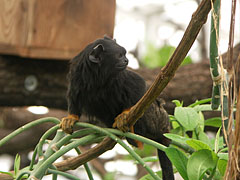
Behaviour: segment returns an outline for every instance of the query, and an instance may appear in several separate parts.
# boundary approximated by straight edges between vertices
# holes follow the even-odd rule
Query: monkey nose
[[[125,57],[124,61],[127,65],[128,63],[130,61],[126,58]]]

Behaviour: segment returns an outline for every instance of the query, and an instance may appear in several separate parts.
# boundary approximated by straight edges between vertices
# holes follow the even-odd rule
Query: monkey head
[[[94,65],[101,69],[101,71],[106,72],[110,75],[112,75],[119,72],[127,68],[128,63],[128,59],[126,57],[126,52],[125,48],[122,47],[116,43],[116,41],[106,36],[104,38],[94,41],[91,45],[91,50],[89,54],[88,60]]]

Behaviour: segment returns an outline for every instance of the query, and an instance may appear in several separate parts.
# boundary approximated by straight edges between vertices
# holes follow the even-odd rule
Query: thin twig
[[[228,139],[228,143],[229,153],[228,151],[229,156],[228,163],[224,179],[238,179],[236,178],[238,166],[237,158],[238,156],[233,146],[234,145],[238,147],[239,146],[239,142],[236,143],[236,137],[234,137],[233,126],[233,110],[235,102],[236,97],[235,96],[235,72],[233,62],[233,50],[234,38],[235,20],[236,4],[236,0],[232,0],[231,19],[229,34],[229,41],[228,45],[227,62],[228,82],[228,130],[227,128],[228,135],[227,133]]]

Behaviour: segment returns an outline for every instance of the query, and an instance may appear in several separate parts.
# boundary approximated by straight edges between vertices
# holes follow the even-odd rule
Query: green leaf
[[[176,122],[172,122],[172,127],[173,127],[170,131],[171,133],[176,134],[182,134],[181,131],[182,133],[182,128],[178,125],[177,127]]]
[[[170,147],[168,147],[165,151],[165,152],[170,160],[176,168],[180,174],[183,178],[184,180],[188,180],[187,171],[187,167],[188,159],[186,155],[182,152],[176,148]]]
[[[198,105],[193,108],[198,112],[201,111],[212,111],[211,106],[210,104],[204,104],[202,105]]]
[[[174,115],[180,124],[187,130],[193,130],[198,124],[199,120],[199,116],[197,112],[192,108],[186,107],[176,107],[175,110]]]
[[[20,169],[20,162],[21,160],[19,154],[17,154],[15,158],[14,167],[14,173],[15,177],[16,177]]]
[[[178,142],[182,144],[188,144],[185,142],[192,139],[185,137],[175,134],[169,133],[165,133],[164,136],[174,141]]]
[[[158,66],[158,62],[159,56],[157,49],[158,48],[155,48],[153,44],[149,43],[147,45],[147,51],[146,55],[143,59],[143,61],[147,67],[148,66],[149,68],[153,68]]]
[[[218,128],[222,126],[222,121],[220,117],[215,117],[213,118],[212,118],[205,120],[204,124],[206,125],[204,126],[218,127]]]
[[[108,172],[108,174],[107,172],[105,176],[104,174],[103,180],[111,180],[115,179],[116,173],[117,172]]]
[[[194,107],[198,105],[204,104],[210,102],[211,102],[211,98],[207,98],[207,99],[198,100],[197,99],[195,103],[189,105],[188,107]]]
[[[190,64],[193,62],[190,56],[186,56],[188,57],[185,57],[182,63],[181,64],[181,65],[185,65]]]
[[[212,171],[216,165],[216,164],[213,159],[212,153],[211,151],[206,149],[203,149],[196,152],[194,152],[188,160],[187,169],[188,176],[189,180],[202,180],[202,179],[204,175],[207,170],[211,170]]]
[[[217,165],[217,167],[221,175],[224,176],[226,169],[228,161],[223,159],[219,159]]]
[[[173,53],[175,49],[175,47],[166,45],[167,46],[164,46],[158,50],[159,57],[158,61],[159,61],[158,65],[162,67],[166,65],[169,59]]]
[[[173,115],[169,115],[170,122],[171,121],[177,120],[176,119]]]
[[[218,130],[217,135],[216,133],[215,143],[215,147],[214,150],[215,148],[215,153],[217,153],[219,149],[220,138],[221,126]]]
[[[199,116],[199,122],[198,120],[199,128],[200,126],[202,133],[204,130],[204,123],[205,119],[203,113],[200,111],[198,112]]]
[[[183,106],[183,102],[181,102],[178,100],[172,100],[173,103],[175,103],[176,107],[182,107]]]
[[[176,120],[174,121],[172,121],[172,127],[173,129],[180,128],[181,128],[181,127],[178,121]]]
[[[224,141],[222,136],[219,137],[218,146],[218,151],[221,152],[228,151],[228,148],[226,148],[228,147],[224,148]],[[213,147],[211,148],[215,150],[215,144],[216,138],[213,138],[209,140],[210,142],[210,147]]]
[[[10,176],[13,177],[15,176],[10,172],[8,172],[0,171],[1,174],[5,174]]]
[[[167,45],[164,46],[160,48],[156,48],[153,44],[149,43],[147,45],[147,52],[144,58],[143,59],[143,63],[144,61],[145,65],[151,68],[152,68],[159,66],[161,67],[165,66],[173,53],[175,49],[175,47]],[[190,56],[187,56],[181,64],[182,65],[184,65],[192,63],[192,58],[191,60]]]
[[[189,146],[198,151],[199,150],[205,149],[210,150],[211,150],[210,146],[207,144],[199,140],[193,139],[189,140],[186,141],[186,142]]]
[[[216,155],[220,158],[219,159],[227,160],[227,162],[229,157],[228,153],[219,153]]]
[[[209,138],[206,134],[206,133],[201,130],[200,129],[198,136],[199,136],[199,140],[207,144],[207,146],[208,144],[210,148],[213,149],[210,142]]]

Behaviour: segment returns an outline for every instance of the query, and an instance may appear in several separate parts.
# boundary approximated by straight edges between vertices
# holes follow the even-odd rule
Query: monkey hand
[[[113,128],[117,128],[116,127],[120,130],[124,132],[128,132],[130,129],[130,132],[134,133],[134,127],[132,126],[129,127],[127,120],[127,117],[126,119],[128,112],[129,114],[130,109],[126,109],[128,110],[125,110],[115,118],[115,121],[113,125]],[[139,149],[143,149],[143,143],[139,141],[135,140],[133,141],[135,141],[135,145],[133,146],[137,146]]]
[[[126,118],[128,113],[129,113],[130,109],[127,109],[125,110],[114,119],[115,121],[113,125],[113,128],[118,128],[120,130],[124,132],[128,132],[130,129]]]
[[[73,114],[70,114],[66,117],[62,118],[60,125],[60,127],[64,132],[68,134],[72,134],[73,132],[73,126],[79,119],[79,117],[78,116]]]

